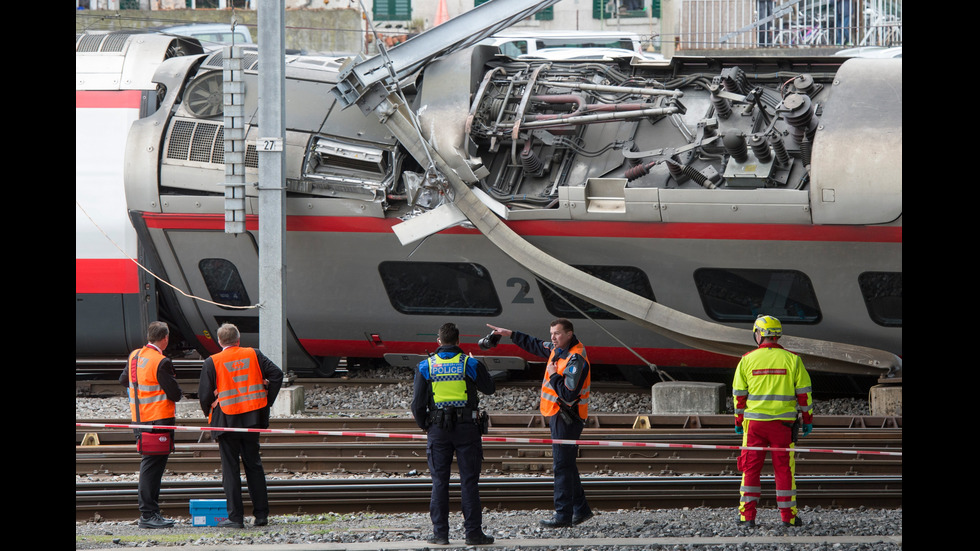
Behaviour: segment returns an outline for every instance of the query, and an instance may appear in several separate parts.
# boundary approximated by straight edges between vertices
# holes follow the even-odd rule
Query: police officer
[[[204,361],[199,384],[199,398],[202,409],[212,427],[247,428],[268,428],[271,408],[281,388],[283,377],[281,369],[257,349],[240,346],[240,332],[235,325],[227,323],[218,328],[217,337],[223,350]],[[244,528],[244,509],[241,491],[240,460],[244,467],[249,495],[252,503],[255,527],[268,525],[269,508],[266,479],[260,456],[259,434],[252,432],[228,432],[217,432],[217,438],[222,467],[222,480],[228,515],[218,526]]]
[[[129,388],[131,414],[134,423],[146,425],[175,425],[175,402],[181,399],[182,391],[176,380],[173,364],[163,353],[169,342],[169,329],[166,323],[157,321],[149,324],[147,331],[148,344],[130,354],[127,366],[119,378],[120,383]],[[158,503],[162,480],[169,454],[142,455],[138,486],[138,501],[141,514],[138,524],[140,528],[156,529],[173,527],[175,521],[162,517]],[[173,430],[167,431],[173,444]],[[139,438],[141,430],[135,429]]]
[[[575,335],[572,323],[568,319],[560,318],[552,322],[550,328],[550,343],[523,333],[489,325],[495,335],[510,336],[515,344],[529,353],[547,358],[547,366],[541,389],[540,411],[549,423],[553,440],[576,440],[581,436],[587,416],[590,397],[590,367],[585,348]],[[594,516],[585,496],[577,465],[577,444],[553,444],[554,496],[555,513],[552,518],[542,520],[538,523],[545,528],[558,528],[581,524]]]
[[[482,423],[478,407],[478,391],[489,395],[495,393],[495,384],[484,364],[464,353],[459,347],[459,332],[454,323],[446,323],[439,329],[437,341],[439,346],[435,354],[420,363],[414,381],[412,412],[419,427],[427,432],[427,459],[432,478],[430,513],[434,534],[427,541],[432,544],[449,545],[449,480],[454,451],[458,462],[466,545],[481,545],[493,543],[495,539],[482,531],[482,511],[478,486],[483,457],[481,430]]]
[[[757,319],[753,328],[753,336],[758,348],[744,355],[737,366],[733,383],[735,405],[736,433],[743,436],[743,447],[793,448],[794,444],[798,411],[802,413],[802,436],[806,436],[812,431],[812,410],[811,381],[800,357],[782,348],[778,343],[782,330],[780,320],[766,314]],[[798,527],[804,523],[797,514],[794,452],[772,450],[772,457],[776,487],[776,499],[783,526]],[[739,510],[739,522],[741,526],[755,527],[756,505],[761,495],[760,476],[766,454],[764,450],[743,449],[737,463],[739,471],[743,472]]]

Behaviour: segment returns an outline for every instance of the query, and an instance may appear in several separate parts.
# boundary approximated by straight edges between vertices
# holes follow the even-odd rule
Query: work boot
[[[785,527],[792,527],[794,528],[801,527],[805,524],[799,516],[796,516],[792,522],[783,521],[782,524]]]
[[[577,526],[589,520],[594,517],[594,513],[590,511],[590,512],[584,515],[577,517],[573,517],[572,524]]]
[[[467,536],[465,540],[466,545],[485,545],[494,543],[494,538],[491,536],[485,534],[481,531],[480,533],[474,536]]]
[[[426,540],[428,544],[439,545],[449,545],[449,540],[448,536],[433,535]]]
[[[159,512],[150,514],[149,516],[141,516],[138,524],[140,528],[151,529],[161,529],[173,527],[176,521],[164,518]]]
[[[572,521],[562,520],[556,517],[539,521],[539,525],[546,528],[559,528],[572,526]]]

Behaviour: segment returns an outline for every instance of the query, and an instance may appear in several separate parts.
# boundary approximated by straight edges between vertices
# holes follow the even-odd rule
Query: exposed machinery
[[[463,331],[463,347],[502,368],[523,366],[523,352],[505,341],[485,352],[476,346],[488,323],[538,334],[557,316],[572,319],[592,362],[647,373],[648,366],[731,367],[753,345],[749,330],[757,314],[772,314],[784,322],[786,347],[804,355],[810,369],[849,373],[900,375],[902,346],[901,60],[822,58],[681,58],[651,63],[628,57],[611,61],[517,61],[477,41],[501,25],[487,25],[482,34],[464,36],[452,21],[410,40],[377,59],[288,56],[286,66],[287,263],[288,367],[329,374],[339,357],[409,363],[436,348],[435,330],[451,320]],[[148,280],[139,289],[141,317],[164,317],[202,354],[218,349],[212,332],[224,321],[233,321],[257,345],[258,311],[246,309],[257,298],[256,191],[249,186],[247,234],[224,234],[221,87],[221,53],[176,56],[161,63],[144,95],[154,101],[127,130],[125,165],[126,205],[147,266],[177,287],[214,302],[195,300]],[[246,142],[258,140],[255,55],[245,71]],[[76,222],[76,300],[93,302],[92,293],[79,293],[78,244],[99,236],[81,235]],[[90,192],[77,177],[76,198],[83,207]],[[251,145],[245,161],[255,175],[258,161]],[[94,315],[76,309],[77,325]]]

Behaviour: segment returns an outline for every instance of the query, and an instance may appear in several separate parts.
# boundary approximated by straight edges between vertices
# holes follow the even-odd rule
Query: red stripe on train
[[[127,259],[76,259],[76,294],[95,293],[139,293],[138,273],[136,264],[132,261]]]
[[[509,221],[505,223],[519,234],[525,236],[606,237],[627,238],[746,240],[781,241],[825,241],[902,243],[902,227],[886,226],[844,226],[765,224],[670,223],[593,222],[577,221]],[[287,231],[355,233],[389,233],[398,221],[390,219],[351,217],[309,216],[289,216],[287,220]],[[224,230],[224,214],[164,214],[147,212],[142,214],[148,227],[162,229]],[[439,232],[443,234],[479,234],[478,230],[455,227]],[[258,216],[252,215],[245,218],[248,231],[258,231]]]
[[[436,342],[384,342],[380,346],[365,340],[336,340],[300,339],[300,344],[313,356],[340,356],[381,358],[386,354],[408,354],[427,355],[434,352],[437,347]],[[734,368],[740,358],[693,349],[653,348],[633,348],[636,352],[651,363],[670,366]],[[586,342],[586,347],[590,361],[597,364],[611,364],[638,365],[642,362],[630,351],[622,347],[607,347],[589,346]],[[475,344],[462,343],[460,346],[465,352],[474,356],[509,356],[520,357],[533,362],[543,362],[545,359],[528,354],[514,344],[502,344],[489,351],[482,350]]]
[[[107,91],[82,91],[76,90],[76,108],[132,108],[139,109],[141,102],[142,91],[137,90]]]

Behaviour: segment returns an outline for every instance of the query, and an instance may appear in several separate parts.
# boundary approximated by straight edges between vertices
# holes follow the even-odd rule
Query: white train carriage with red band
[[[827,343],[813,348],[813,368],[852,373],[900,373],[900,366],[832,360],[821,364],[821,347],[863,346],[900,358],[902,349],[901,60],[818,58],[675,58],[669,62],[611,61],[517,61],[481,45],[426,64],[400,85],[408,106],[416,115],[425,146],[409,144],[374,116],[343,105],[331,92],[343,78],[342,58],[286,56],[286,246],[288,368],[329,374],[339,357],[409,363],[435,349],[434,328],[449,320],[461,327],[464,350],[509,367],[529,358],[507,341],[487,352],[475,346],[487,323],[536,333],[558,316],[572,319],[593,363],[618,365],[645,373],[647,361],[662,366],[731,368],[753,342],[730,337],[729,328],[748,332],[757,314],[772,314],[783,322],[787,335]],[[218,350],[213,331],[226,320],[240,326],[244,345],[257,345],[258,311],[231,309],[257,302],[258,217],[255,186],[248,187],[246,234],[224,234],[224,173],[221,105],[190,101],[221,89],[221,52],[170,59],[157,70],[158,105],[135,123],[128,139],[125,176],[127,205],[148,264],[177,287],[220,304],[205,303],[157,286],[157,308],[203,354]],[[459,195],[443,178],[449,170],[476,193],[531,250],[530,257],[545,256],[628,291],[637,304],[654,303],[670,314],[637,325],[604,295],[591,296],[515,257],[461,217],[442,229],[431,219]],[[257,179],[257,55],[247,53],[245,76],[247,171]],[[417,148],[426,147],[446,164],[433,171]],[[708,332],[691,337],[685,329],[703,323]]]

